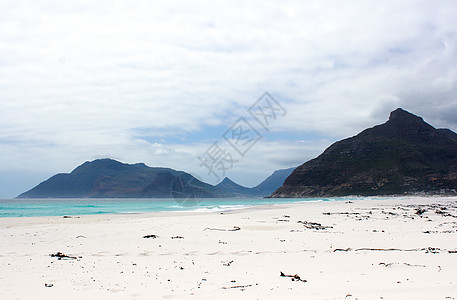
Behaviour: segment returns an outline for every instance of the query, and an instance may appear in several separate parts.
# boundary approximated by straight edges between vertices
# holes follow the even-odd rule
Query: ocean
[[[132,214],[152,212],[181,211],[194,211],[198,212],[207,211],[223,211],[239,209],[262,205],[270,205],[288,203],[307,202],[311,201],[316,202],[326,201],[351,200],[351,198],[292,198],[288,199],[280,198],[214,198],[202,199],[197,202],[185,203],[176,201],[172,198],[156,199],[85,199],[10,199],[0,200],[0,218],[9,217],[29,217],[91,215],[96,214]]]

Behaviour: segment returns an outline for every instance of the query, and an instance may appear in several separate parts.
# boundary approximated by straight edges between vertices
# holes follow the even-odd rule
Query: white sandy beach
[[[193,212],[157,213],[133,215],[107,215],[72,217],[0,218],[0,299],[229,299],[457,299],[457,198],[416,198],[412,197],[381,200],[363,200],[279,205],[226,212],[197,213]],[[50,257],[58,252],[77,258]],[[417,215],[418,205],[426,211],[421,215]],[[301,279],[279,275],[281,272]],[[147,235],[156,235],[156,238],[142,238]]]

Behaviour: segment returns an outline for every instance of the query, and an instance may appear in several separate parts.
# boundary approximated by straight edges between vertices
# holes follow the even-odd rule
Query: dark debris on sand
[[[306,282],[308,281],[304,279],[301,279],[299,275],[295,274],[296,275],[287,275],[282,272],[280,272],[280,276],[283,277],[291,277],[292,282],[293,281],[297,281]]]
[[[334,228],[331,226],[323,226],[322,224],[314,222],[303,221],[299,221],[296,223],[300,223],[303,224],[305,228],[309,229],[318,230],[325,230],[330,228]]]
[[[142,237],[145,238],[154,238],[152,239],[158,238],[158,236],[154,234],[149,234],[151,235],[146,235]]]
[[[67,255],[62,253],[63,252],[57,252],[53,254],[50,254],[51,257],[56,257],[59,259],[57,260],[66,259],[74,259],[83,258],[80,256],[81,257],[71,256]]]

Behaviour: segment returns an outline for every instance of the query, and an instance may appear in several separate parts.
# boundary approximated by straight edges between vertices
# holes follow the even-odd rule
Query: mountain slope
[[[273,193],[270,197],[307,197],[361,195],[386,195],[425,192],[430,193],[454,193],[457,186],[457,134],[447,129],[436,129],[425,122],[421,118],[401,109],[397,109],[390,114],[389,120],[385,123],[363,131],[358,135],[335,143],[328,148],[318,157],[305,163],[293,171],[280,188]]]
[[[171,191],[183,188],[175,185],[178,179],[186,183],[191,182],[197,188],[205,191],[203,197],[221,197],[226,196],[224,192],[208,184],[202,182],[196,179],[187,173],[167,168],[155,168],[149,167],[144,164],[126,164],[110,159],[100,159],[90,162],[86,162],[68,174],[57,174],[28,191],[18,196],[18,198],[105,198],[109,197],[118,198],[172,197]]]
[[[276,171],[259,185],[253,188],[242,187],[226,177],[222,182],[215,186],[199,181],[190,174],[168,168],[149,167],[142,163],[134,164],[126,164],[110,159],[99,159],[90,162],[86,162],[76,168],[70,173],[57,174],[28,191],[18,196],[17,198],[155,198],[184,197],[194,192],[198,193],[198,197],[259,197],[268,196],[273,191],[280,187],[285,178],[289,175],[292,169]]]
[[[223,181],[216,185],[216,187],[230,194],[235,197],[252,196],[256,196],[252,189],[250,188],[245,187],[238,184],[229,179],[229,178],[225,177]]]
[[[233,196],[234,197],[264,197],[268,196],[282,185],[285,179],[290,175],[294,168],[287,169],[283,169],[274,171],[274,172],[258,185],[252,188],[248,188],[240,185],[234,182],[227,177],[220,183],[216,187]]]
[[[271,194],[273,192],[280,187],[281,187],[285,180],[292,172],[295,168],[296,167],[292,167],[292,168],[276,170],[268,177],[265,180],[255,187],[252,188],[253,192],[257,195],[262,196],[267,196]]]

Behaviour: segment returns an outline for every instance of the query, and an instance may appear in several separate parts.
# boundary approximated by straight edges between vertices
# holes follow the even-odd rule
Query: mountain
[[[296,167],[292,167],[292,168],[277,170],[273,172],[274,173],[265,179],[265,180],[255,187],[251,189],[254,190],[254,193],[260,196],[268,196],[278,188],[281,187],[285,180],[292,172],[295,168]]]
[[[294,168],[287,169],[283,169],[274,171],[273,173],[258,185],[252,188],[248,188],[240,185],[234,182],[227,177],[220,183],[216,187],[222,190],[228,194],[230,194],[234,197],[265,197],[269,195],[281,186],[286,178],[291,174]]]
[[[143,163],[127,164],[111,159],[100,159],[86,162],[79,166],[70,173],[57,174],[28,191],[18,196],[18,198],[171,198],[184,198],[194,193],[196,197],[211,198],[236,197],[262,197],[270,194],[279,187],[292,170],[287,175],[287,170],[276,171],[269,177],[255,188],[249,188],[241,186],[226,178],[216,186],[204,183],[187,173],[168,168],[148,167]]]
[[[399,108],[391,113],[389,119],[386,123],[365,130],[353,137],[335,143],[329,147],[318,157],[307,162],[295,169],[280,188],[273,193],[270,197],[312,197],[358,195],[387,195],[425,193],[430,194],[455,194],[457,187],[457,134],[448,129],[436,129],[427,123],[420,117]]]
[[[216,187],[222,190],[223,190],[234,197],[257,196],[253,192],[251,188],[248,188],[240,185],[236,183],[229,179],[229,178],[225,177],[223,181],[216,185]]]
[[[211,185],[202,182],[187,173],[167,168],[155,168],[149,167],[142,163],[134,164],[126,164],[110,159],[99,159],[90,162],[86,162],[68,174],[57,174],[28,191],[18,196],[18,198],[131,198],[156,198],[183,197],[190,192],[197,190],[201,193],[200,197],[223,197],[227,196],[225,192]]]

